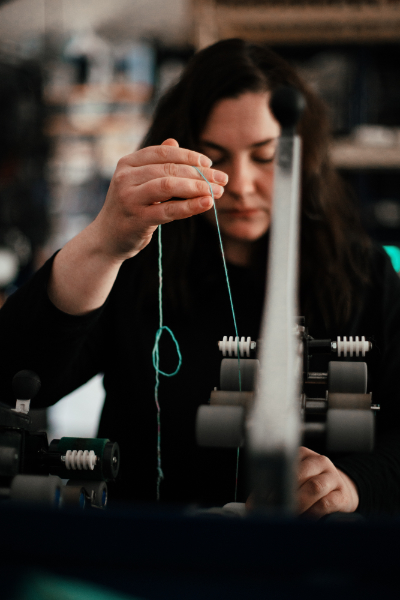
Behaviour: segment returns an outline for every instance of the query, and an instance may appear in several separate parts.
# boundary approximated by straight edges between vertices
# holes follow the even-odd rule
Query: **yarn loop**
[[[163,312],[162,289],[163,284],[162,253],[161,224],[158,228],[158,260],[159,290],[158,294],[159,300],[159,327],[156,333],[152,355],[153,365],[156,373],[155,394],[155,402],[157,409],[157,470],[158,474],[157,483],[157,500],[160,500],[160,485],[164,476],[161,463],[161,422],[160,415],[161,411],[160,407],[158,394],[160,381],[159,376],[174,377],[179,371],[182,364],[182,358],[178,342],[170,328],[163,324]],[[176,347],[178,358],[178,367],[171,373],[167,373],[159,369],[159,341],[164,330],[169,333]],[[198,167],[194,167],[199,174],[208,184],[213,201],[216,222],[226,280],[234,324],[235,331],[237,340],[239,340],[238,332],[229,279],[228,273],[222,241],[213,191],[210,183]],[[235,494],[235,502],[237,496],[239,457],[239,449],[238,447],[237,454]],[[241,389],[240,354],[238,341],[238,353],[239,389]]]

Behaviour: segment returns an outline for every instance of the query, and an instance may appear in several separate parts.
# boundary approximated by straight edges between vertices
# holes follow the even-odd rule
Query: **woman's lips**
[[[259,209],[243,209],[241,210],[224,210],[222,211],[224,214],[233,218],[250,218],[255,216],[258,214],[260,214],[261,210]]]

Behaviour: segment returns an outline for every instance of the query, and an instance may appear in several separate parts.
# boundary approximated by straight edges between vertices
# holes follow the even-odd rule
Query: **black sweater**
[[[46,291],[52,260],[48,261],[25,286],[10,297],[0,312],[0,325],[2,334],[0,384],[1,400],[12,403],[11,380],[20,369],[31,369],[39,374],[43,385],[32,407],[49,406],[99,372],[103,372],[106,397],[98,435],[117,441],[121,448],[121,469],[116,484],[111,486],[111,497],[132,501],[154,501],[156,496],[157,427],[154,397],[155,374],[152,363],[152,351],[158,324],[157,292],[152,301],[138,302],[138,289],[147,273],[143,272],[144,264],[140,254],[124,263],[109,297],[104,306],[85,316],[72,316],[59,311],[49,300]],[[164,324],[171,328],[179,342],[183,359],[181,371],[173,378],[161,377],[160,389],[162,466],[165,478],[161,485],[161,500],[178,503],[201,503],[207,505],[221,505],[234,499],[236,450],[198,448],[195,443],[194,428],[197,406],[208,401],[211,389],[219,385],[220,354],[216,342],[225,335],[235,335],[222,266],[207,264],[197,255],[188,283],[192,291],[190,311],[175,311],[166,298],[164,305]],[[317,311],[310,334],[317,338],[358,335],[375,336],[375,348],[367,360],[374,401],[382,406],[377,419],[377,442],[373,453],[333,457],[334,462],[352,478],[358,487],[360,499],[359,511],[365,514],[373,512],[398,512],[400,508],[400,326],[400,282],[383,250],[375,247],[371,260],[373,285],[365,290],[363,306],[343,330],[327,331]],[[258,338],[264,296],[264,283],[248,269],[228,266],[240,336]],[[169,372],[174,370],[178,360],[173,343],[164,332],[160,346],[160,369]],[[244,452],[241,452],[238,500],[245,500]],[[208,278],[208,266],[218,274]]]

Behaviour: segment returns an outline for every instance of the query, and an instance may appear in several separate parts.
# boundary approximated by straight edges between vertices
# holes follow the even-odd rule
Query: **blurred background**
[[[0,2],[0,303],[32,275],[42,263],[94,218],[102,206],[112,173],[120,157],[135,150],[146,132],[155,104],[161,93],[175,81],[193,52],[222,38],[239,37],[268,44],[296,66],[305,79],[319,92],[329,106],[334,136],[331,148],[332,159],[356,192],[365,226],[372,236],[386,247],[396,270],[400,271],[400,0],[13,0]],[[48,427],[50,438],[62,435],[94,436],[103,400],[100,376],[45,413],[37,413],[38,427]]]

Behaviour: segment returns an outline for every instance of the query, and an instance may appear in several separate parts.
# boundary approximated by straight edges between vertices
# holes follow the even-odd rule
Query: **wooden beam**
[[[242,37],[256,41],[265,41],[269,43],[298,43],[348,41],[366,42],[375,41],[400,41],[400,5],[349,5],[341,4],[334,6],[330,5],[308,6],[275,6],[235,7],[223,5],[216,5],[214,16],[218,25],[219,39],[231,37]]]
[[[330,154],[332,161],[337,168],[348,169],[396,169],[400,168],[400,146],[395,145],[387,147],[381,146],[376,147],[358,144],[351,141],[341,140],[336,140],[331,143]]]
[[[204,48],[216,42],[221,39],[216,12],[216,5],[215,0],[193,0],[193,15],[194,43],[197,50]]]

